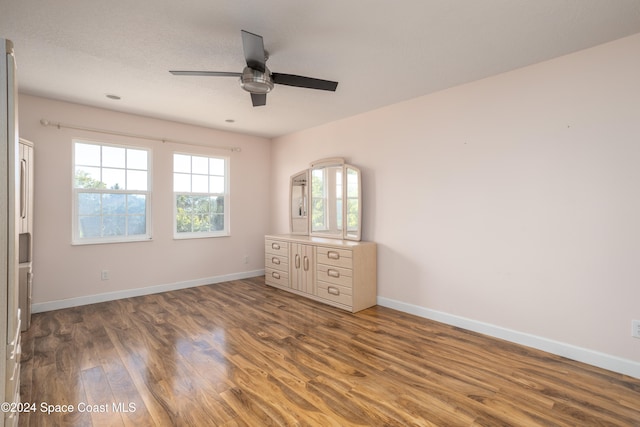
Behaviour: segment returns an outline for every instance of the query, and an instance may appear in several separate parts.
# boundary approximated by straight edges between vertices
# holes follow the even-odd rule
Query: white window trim
[[[172,192],[173,216],[172,220],[173,234],[173,238],[177,240],[228,237],[231,235],[230,224],[230,157],[226,156],[212,155],[187,152],[174,152],[172,155],[172,167],[171,171],[172,179],[172,189],[174,177],[173,160],[175,154],[197,157],[203,157],[220,159],[224,159],[225,163],[225,172],[224,170],[225,183],[224,194],[218,193],[182,192]],[[223,196],[224,200],[224,227],[222,231],[199,232],[182,232],[178,233],[177,228],[177,197],[181,195],[196,196]]]
[[[123,243],[152,241],[152,217],[151,213],[152,207],[152,166],[153,164],[151,148],[124,144],[118,144],[108,143],[86,139],[74,138],[72,141],[71,189],[72,187],[72,239],[71,244],[75,246],[84,245]],[[75,187],[75,171],[76,167],[75,156],[75,143],[84,143],[88,144],[121,148],[143,150],[147,152],[147,191],[133,190],[119,190],[124,194],[142,194],[146,196],[146,234],[126,236],[101,237],[97,238],[80,238],[78,233],[79,227],[77,202],[79,193],[112,193],[118,190],[108,189],[84,189]]]

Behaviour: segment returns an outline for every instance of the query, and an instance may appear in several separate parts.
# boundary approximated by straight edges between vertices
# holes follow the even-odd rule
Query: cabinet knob
[[[272,249],[279,250],[281,248],[279,244],[277,243],[272,243]]]
[[[335,295],[337,296],[340,295],[340,290],[337,288],[330,286],[327,288],[327,292],[330,294]]]
[[[334,251],[328,251],[327,253],[327,257],[330,259],[337,260],[340,258],[340,254],[338,252]]]
[[[280,279],[281,278],[280,274],[276,272],[272,272],[272,277],[276,279]]]
[[[327,271],[327,275],[331,277],[338,278],[340,277],[340,272],[336,270],[332,269],[328,269]]]

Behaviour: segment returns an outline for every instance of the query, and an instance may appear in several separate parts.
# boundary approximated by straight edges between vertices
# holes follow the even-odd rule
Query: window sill
[[[73,240],[71,243],[72,246],[99,245],[104,244],[129,243],[149,242],[153,240],[151,236],[143,236],[139,238],[121,239],[93,239]]]
[[[178,234],[174,233],[173,238],[175,240],[181,240],[198,239],[209,238],[230,237],[230,233],[225,232],[223,233],[182,233]]]

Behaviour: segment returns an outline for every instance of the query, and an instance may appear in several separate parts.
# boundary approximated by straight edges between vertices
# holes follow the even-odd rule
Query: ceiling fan
[[[269,54],[264,48],[263,37],[258,35],[242,30],[243,49],[247,65],[242,72],[190,71],[170,71],[173,75],[190,76],[209,76],[240,77],[240,87],[251,94],[252,103],[254,107],[266,105],[266,96],[273,88],[275,84],[330,91],[336,91],[338,82],[331,81],[289,74],[273,73],[267,68],[266,63]]]

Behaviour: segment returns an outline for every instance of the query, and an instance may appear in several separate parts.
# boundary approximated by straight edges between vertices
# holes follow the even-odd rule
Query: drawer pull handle
[[[281,249],[280,245],[277,243],[272,243],[271,247],[273,248],[271,249],[277,250]]]
[[[275,257],[272,258],[272,263],[276,265],[280,265],[281,262],[280,262],[279,258]]]
[[[279,279],[281,278],[280,274],[276,272],[272,272],[272,277],[275,279]]]
[[[334,251],[328,251],[327,253],[327,257],[330,259],[336,260],[340,259],[340,255],[338,252]]]
[[[309,270],[309,258],[306,256],[304,256],[304,270],[307,271]]]
[[[330,294],[335,295],[337,296],[340,295],[340,290],[337,288],[330,286],[327,288],[327,292]]]
[[[339,278],[340,276],[340,272],[336,270],[332,269],[328,269],[327,271],[327,275],[334,278]]]
[[[297,254],[295,256],[295,268],[298,269],[300,268],[300,256],[301,255]]]

